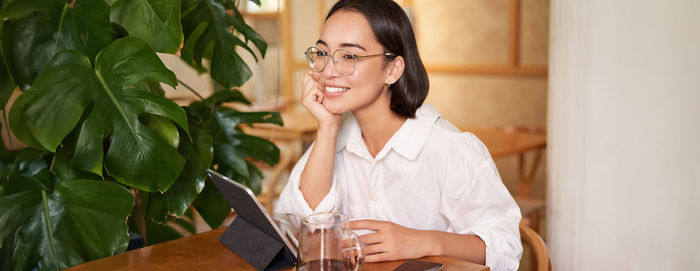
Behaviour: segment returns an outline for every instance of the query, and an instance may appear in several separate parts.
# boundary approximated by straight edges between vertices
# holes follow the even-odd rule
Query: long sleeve
[[[469,133],[465,133],[460,138],[459,147],[465,151],[480,153],[482,155],[462,155],[461,151],[455,151],[450,163],[456,163],[449,167],[453,169],[461,168],[464,170],[450,170],[446,175],[440,206],[440,211],[450,222],[451,227],[456,233],[465,234],[473,234],[479,237],[486,243],[486,265],[495,271],[508,270],[514,270],[518,268],[522,250],[518,226],[521,218],[520,210],[501,180],[494,163],[485,147],[476,137]]]
[[[328,193],[315,210],[311,209],[299,188],[301,174],[304,169],[314,145],[313,143],[296,164],[290,174],[289,179],[278,200],[274,209],[274,213],[279,214],[284,214],[288,216],[289,221],[298,226],[301,219],[315,212],[325,212],[338,211],[341,200],[338,189],[335,172],[333,175],[332,186]]]

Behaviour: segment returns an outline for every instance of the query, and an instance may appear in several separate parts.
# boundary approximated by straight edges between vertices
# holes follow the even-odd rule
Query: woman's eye
[[[321,56],[326,56],[329,54],[324,51],[320,51],[316,53],[318,54],[316,55]]]
[[[345,56],[344,54],[344,59],[353,60],[351,59],[356,59],[356,56],[351,54],[346,54]]]

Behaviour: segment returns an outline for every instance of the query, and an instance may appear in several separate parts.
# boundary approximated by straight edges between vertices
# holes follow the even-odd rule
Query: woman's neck
[[[364,142],[372,157],[376,157],[376,156],[390,139],[400,128],[406,120],[406,118],[398,115],[389,109],[389,104],[382,106],[372,106],[352,113],[357,120],[361,130]]]

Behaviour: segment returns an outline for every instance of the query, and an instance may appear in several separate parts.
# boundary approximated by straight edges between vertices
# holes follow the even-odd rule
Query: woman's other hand
[[[358,220],[350,222],[350,228],[354,230],[366,229],[376,231],[375,233],[371,233],[360,236],[360,240],[365,246],[365,260],[368,262],[377,262],[420,258],[426,256],[431,255],[432,243],[430,238],[427,232],[404,227],[392,222],[375,220]]]
[[[340,121],[340,115],[333,114],[327,110],[323,104],[324,100],[324,95],[323,88],[314,76],[311,70],[303,75],[301,79],[302,85],[302,103],[317,121],[320,127],[333,127],[338,128]]]

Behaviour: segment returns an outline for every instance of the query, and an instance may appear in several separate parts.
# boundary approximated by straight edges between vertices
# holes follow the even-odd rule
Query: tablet
[[[288,251],[292,254],[296,261],[297,256],[296,247],[292,245],[298,243],[292,234],[282,232],[266,210],[258,200],[252,191],[247,187],[224,176],[219,173],[209,169],[207,173],[231,207],[236,211],[237,215],[269,236],[283,243]]]

